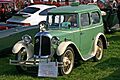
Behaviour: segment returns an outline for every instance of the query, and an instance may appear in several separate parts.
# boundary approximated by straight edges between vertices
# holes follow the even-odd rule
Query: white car
[[[9,24],[16,24],[26,26],[38,25],[41,21],[46,21],[47,13],[50,9],[56,8],[56,6],[42,5],[38,4],[40,5],[32,5],[27,7],[23,9],[18,12],[13,16],[6,21],[8,25]]]

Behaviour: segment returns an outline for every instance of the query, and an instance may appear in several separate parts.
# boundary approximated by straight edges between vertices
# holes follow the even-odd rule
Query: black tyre
[[[72,48],[71,47],[67,47],[67,48],[62,56],[61,55],[58,59],[59,62],[63,62],[63,66],[58,68],[59,74],[60,75],[65,75],[69,74],[72,70],[74,65],[74,52]]]
[[[93,59],[95,60],[93,61],[98,61],[102,59],[103,53],[103,43],[101,38],[99,38],[97,44],[95,48],[97,48],[96,53],[96,54]]]

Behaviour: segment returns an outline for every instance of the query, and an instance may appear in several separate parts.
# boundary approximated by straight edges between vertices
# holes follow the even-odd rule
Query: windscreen
[[[21,11],[20,12],[28,13],[33,14],[39,10],[41,10],[39,8],[31,7],[27,7]]]
[[[47,19],[49,24],[49,28],[60,28],[73,27],[77,27],[77,14],[50,14],[52,15],[48,15],[48,19]]]

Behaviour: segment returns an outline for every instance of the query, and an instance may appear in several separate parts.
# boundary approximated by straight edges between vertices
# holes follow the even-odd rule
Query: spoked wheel
[[[15,56],[15,59],[19,61],[25,61],[27,58],[27,53],[25,49],[20,50]],[[17,65],[16,68],[19,72],[23,72],[27,70],[27,67],[21,65]]]
[[[103,55],[103,45],[102,40],[103,39],[99,38],[97,44],[95,48],[98,49],[96,51],[96,55],[94,57],[94,61],[98,61],[101,60],[101,59]]]
[[[64,75],[68,74],[72,71],[74,64],[74,52],[72,48],[70,47],[68,47],[62,56],[59,57],[58,61],[63,62],[63,66],[61,67],[59,67],[59,73],[60,75]]]

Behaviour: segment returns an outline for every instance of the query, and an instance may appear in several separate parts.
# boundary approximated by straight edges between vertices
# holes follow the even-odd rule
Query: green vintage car
[[[67,6],[59,7],[55,9],[53,9],[48,13],[46,22],[44,21],[39,24],[40,28],[40,30],[35,36],[34,41],[34,45],[32,44],[32,40],[30,36],[28,35],[23,36],[21,41],[17,42],[13,48],[13,52],[16,56],[15,60],[10,60],[10,63],[16,66],[19,71],[30,71],[29,68],[35,66],[39,66],[44,65],[43,67],[39,67],[40,71],[42,72],[38,73],[42,76],[49,74],[49,71],[50,70],[56,70],[54,69],[50,69],[48,70],[45,66],[49,66],[49,68],[53,68],[50,66],[53,65],[51,62],[58,64],[57,68],[59,73],[59,74],[64,75],[69,74],[72,70],[75,62],[76,62],[82,59],[82,60],[86,61],[89,59],[93,58],[94,61],[100,61],[103,55],[103,49],[106,49],[107,47],[107,42],[106,38],[104,34],[104,28],[101,13],[100,9],[95,5],[84,5],[72,4],[71,6]],[[42,68],[46,68],[46,69],[40,69]]]

